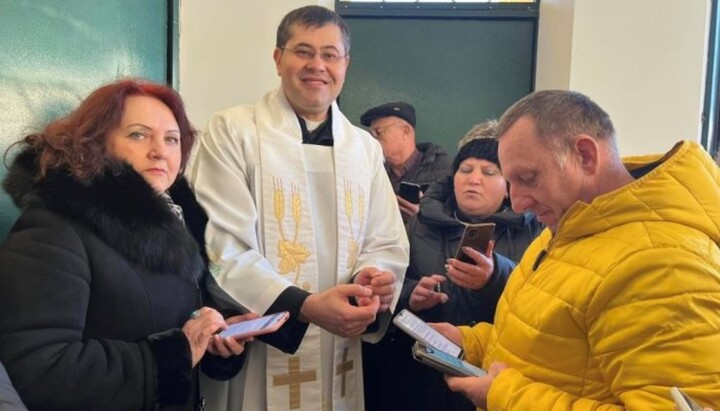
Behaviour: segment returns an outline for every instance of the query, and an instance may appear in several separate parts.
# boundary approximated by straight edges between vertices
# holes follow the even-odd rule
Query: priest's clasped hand
[[[321,292],[312,294],[306,298],[301,308],[299,320],[313,323],[334,334],[344,337],[352,337],[361,335],[372,322],[374,322],[380,305],[380,297],[372,295],[372,288],[354,284],[340,284]],[[349,302],[352,297],[358,302],[358,306],[354,306]]]
[[[381,270],[374,267],[365,267],[359,271],[355,277],[354,283],[371,288],[373,296],[378,296],[380,300],[380,304],[378,312],[385,312],[390,308],[395,292],[396,277],[393,272]],[[358,301],[359,304],[366,305],[360,301]]]

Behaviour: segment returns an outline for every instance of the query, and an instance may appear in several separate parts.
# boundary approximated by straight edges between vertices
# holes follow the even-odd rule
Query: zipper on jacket
[[[532,270],[535,271],[537,270],[547,254],[547,250],[545,249],[543,249],[539,254],[536,259],[533,265]]]

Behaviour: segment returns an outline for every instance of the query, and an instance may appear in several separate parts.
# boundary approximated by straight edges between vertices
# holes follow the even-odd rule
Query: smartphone
[[[487,374],[485,371],[469,363],[440,350],[423,344],[417,341],[413,347],[413,358],[417,361],[429,366],[445,374],[453,376],[460,376],[464,377],[471,376],[481,377]]]
[[[463,354],[462,349],[443,335],[431,327],[424,321],[405,308],[404,309],[393,319],[393,323],[399,328],[408,334],[416,340],[422,342],[423,344],[443,351],[458,358],[462,358]]]
[[[271,333],[276,331],[286,322],[289,317],[289,311],[283,311],[255,319],[232,324],[226,329],[218,334],[223,337],[233,337],[237,339],[241,339]]]
[[[474,261],[463,251],[463,247],[470,247],[484,254],[492,238],[495,226],[495,223],[481,223],[479,224],[470,224],[465,227],[461,240],[456,253],[456,259],[467,263],[474,264]]]
[[[414,204],[419,204],[420,200],[421,185],[404,181],[401,181],[400,184],[398,194],[401,197]]]
[[[679,411],[703,411],[703,407],[700,406],[687,395],[683,391],[676,387],[671,387],[670,393]]]

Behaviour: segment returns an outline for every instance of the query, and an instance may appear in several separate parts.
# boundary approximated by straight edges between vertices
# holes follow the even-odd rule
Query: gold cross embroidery
[[[305,371],[301,372],[300,369],[300,357],[294,356],[288,359],[289,374],[273,375],[273,386],[289,385],[289,409],[297,409],[301,407],[301,384],[305,382],[317,381],[317,375],[316,370]]]
[[[345,347],[343,353],[343,358],[341,363],[336,366],[336,376],[341,375],[342,379],[341,380],[341,397],[345,397],[346,389],[346,373],[354,368],[354,364],[352,360],[348,361],[347,359],[348,355],[348,349],[349,348]]]

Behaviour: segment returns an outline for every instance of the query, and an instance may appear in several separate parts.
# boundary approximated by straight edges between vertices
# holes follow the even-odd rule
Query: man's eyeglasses
[[[403,123],[399,122],[397,122],[382,127],[374,128],[370,129],[370,132],[373,137],[378,138],[386,131],[390,128],[397,125],[401,125]]]
[[[297,47],[293,48],[283,47],[279,47],[281,50],[290,52],[296,57],[304,61],[310,61],[314,59],[316,55],[319,55],[322,61],[328,64],[334,64],[347,57],[347,55],[340,55],[337,51],[331,50],[327,50],[318,52],[310,48],[304,47]]]

